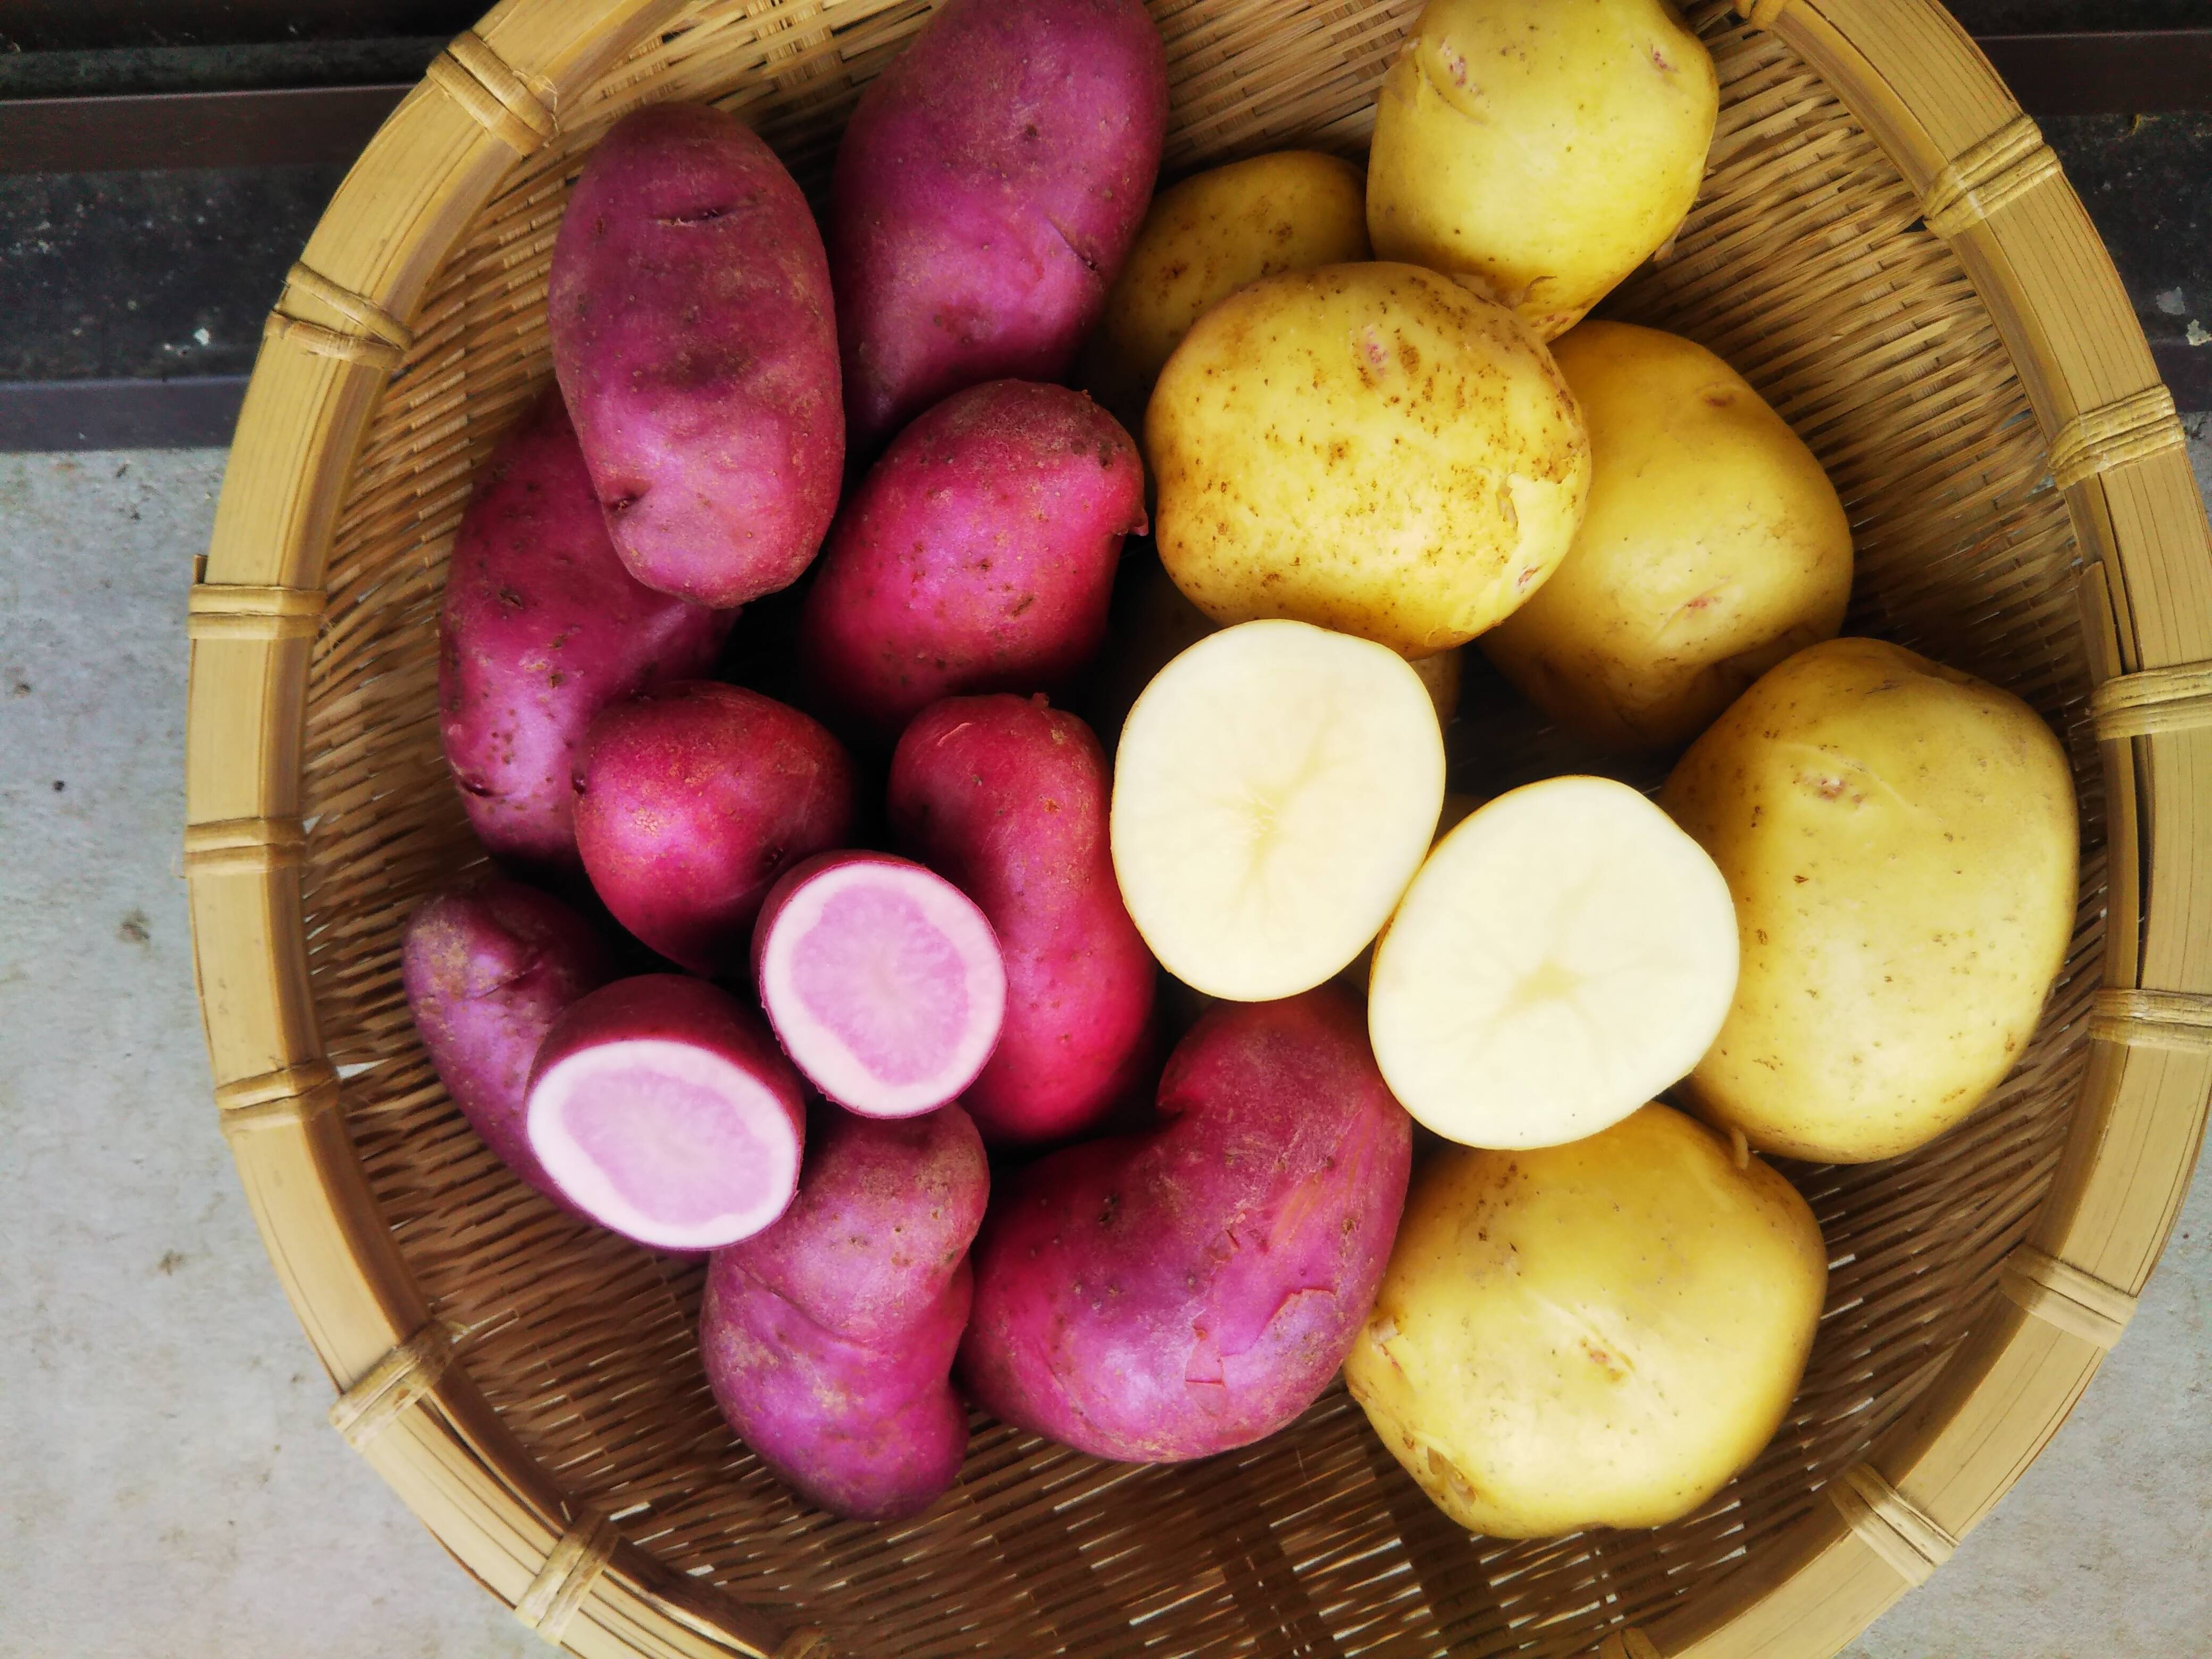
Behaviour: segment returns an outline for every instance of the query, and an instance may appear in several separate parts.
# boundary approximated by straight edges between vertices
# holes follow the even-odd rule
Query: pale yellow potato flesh
[[[1479,643],[1505,678],[1566,730],[1615,750],[1678,747],[1696,736],[1762,673],[1796,651],[1835,635],[1843,623],[1852,578],[1852,538],[1845,511],[1819,461],[1751,386],[1709,350],[1678,336],[1624,324],[1591,319],[1553,343],[1554,358],[1581,405],[1592,439],[1593,477],[1589,507],[1565,560],[1542,588]]]
[[[1343,1367],[1346,1382],[1382,1440],[1440,1508],[1468,1530],[1499,1538],[1544,1537],[1594,1526],[1659,1526],[1697,1509],[1757,1456],[1781,1424],[1802,1378],[1825,1297],[1827,1255],[1810,1208],[1780,1176],[1754,1158],[1738,1164],[1727,1141],[1679,1112],[1652,1103],[1600,1134],[1563,1146],[1517,1152],[1447,1147],[1418,1172],[1380,1294]]]
[[[1222,623],[1283,617],[1358,635],[1415,658],[1453,648],[1490,628],[1531,595],[1565,556],[1590,485],[1589,442],[1578,410],[1546,349],[1513,315],[1436,273],[1405,264],[1365,263],[1267,278],[1240,289],[1202,315],[1168,362],[1148,407],[1146,446],[1158,485],[1157,543],[1168,574],[1198,607]]]
[[[1431,0],[1381,88],[1369,167],[1366,211],[1376,257],[1418,263],[1468,280],[1514,309],[1545,339],[1559,336],[1673,236],[1698,197],[1717,117],[1718,81],[1708,51],[1662,0]]]
[[[1079,356],[1075,380],[1133,432],[1141,428],[1146,400],[1162,368],[1200,314],[1227,295],[1261,276],[1369,258],[1362,170],[1349,161],[1320,152],[1299,149],[1261,155],[1192,175],[1158,193],[1108,298],[1099,325]]]
[[[1111,854],[1124,903],[1160,965],[1194,990],[1227,1000],[1261,1001],[1288,997],[1322,983],[1348,965],[1380,931],[1428,850],[1444,797],[1444,757],[1440,729],[1427,691],[1404,659],[1368,641],[1287,621],[1262,620],[1215,633],[1182,653],[1154,678],[1128,714],[1117,748],[1109,817]]]
[[[1376,945],[1369,995],[1369,1031],[1378,1066],[1395,1097],[1427,1129],[1461,1144],[1507,1148],[1551,1146],[1602,1131],[1688,1073],[1718,1032],[1731,1005],[1738,968],[1737,925],[1727,884],[1705,853],[1642,793],[1608,778],[1564,775],[1522,787],[1482,805],[1438,841]]]
[[[1664,787],[1661,803],[1717,863],[1736,902],[1741,957],[1735,1000],[1719,1036],[1686,1085],[1699,1112],[1765,1151],[1808,1159],[1859,1162],[1899,1156],[1928,1142],[1969,1115],[2022,1057],[2065,956],[2075,918],[2079,830],[2070,773],[2059,741],[2031,708],[2010,694],[1885,641],[1845,637],[1808,647],[1768,672],[1686,751]]]

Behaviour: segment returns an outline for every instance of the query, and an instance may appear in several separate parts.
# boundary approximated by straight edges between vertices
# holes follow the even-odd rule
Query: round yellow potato
[[[1673,235],[1697,198],[1718,112],[1717,79],[1708,52],[1663,0],[1431,0],[1382,84],[1372,139],[1366,201],[1370,238],[1378,258],[1411,261],[1480,283],[1547,339],[1563,333]]]
[[[1671,334],[1620,323],[1591,320],[1553,343],[1554,358],[1582,408],[1593,444],[1593,477],[1589,507],[1568,556],[1547,583],[1480,643],[1506,678],[1565,729],[1616,750],[1679,746],[1704,729],[1759,675],[1799,649],[1838,633],[1853,574],[1851,530],[1833,488],[1809,449],[1747,382],[1704,347]]]
[[[1652,1103],[1595,1136],[1532,1152],[1446,1148],[1417,1175],[1379,1296],[1343,1367],[1346,1382],[1382,1441],[1438,1505],[1463,1528],[1498,1538],[1541,1537],[1595,1525],[1650,1528],[1694,1510],[1759,1455],[1783,1420],[1803,1373],[1826,1293],[1826,1252],[1808,1204],[1779,1175],[1753,1158],[1739,1165],[1726,1142],[1682,1114]]]
[[[1369,258],[1362,171],[1349,161],[1313,150],[1260,155],[1194,175],[1158,193],[1107,300],[1100,324],[1082,353],[1075,380],[1133,431],[1141,426],[1147,397],[1170,354],[1203,311],[1236,289],[1264,276]]]
[[[2075,911],[2079,830],[2070,774],[2058,740],[2030,708],[2008,693],[1883,641],[1845,637],[1808,647],[1768,672],[1686,752],[1666,784],[1661,803],[1718,864],[1736,904],[1741,958],[1735,1000],[1719,1036],[1686,1085],[1697,1109],[1764,1151],[1810,1159],[1858,1163],[1909,1152],[1965,1118],[2020,1060],[2067,951]]]
[[[1534,592],[1565,554],[1589,490],[1589,445],[1580,415],[1549,354],[1513,315],[1433,272],[1406,264],[1364,263],[1266,278],[1235,292],[1201,317],[1169,361],[1148,408],[1146,446],[1158,483],[1157,540],[1168,574],[1200,609],[1222,623],[1287,617],[1362,636],[1415,658],[1452,648],[1488,629]]]

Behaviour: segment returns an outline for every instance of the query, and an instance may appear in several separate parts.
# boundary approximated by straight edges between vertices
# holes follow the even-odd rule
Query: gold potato
[[[1258,156],[1195,174],[1158,193],[1107,299],[1100,325],[1082,351],[1075,380],[1133,432],[1141,427],[1147,398],[1163,366],[1199,315],[1232,291],[1264,276],[1369,258],[1362,171],[1349,161],[1318,151],[1289,151]]]
[[[1345,1380],[1382,1441],[1437,1504],[1462,1527],[1497,1538],[1545,1537],[1589,1526],[1656,1527],[1695,1510],[1758,1455],[1782,1422],[1804,1371],[1826,1292],[1826,1253],[1809,1206],[1780,1176],[1754,1158],[1738,1164],[1726,1142],[1682,1114],[1653,1103],[1598,1134],[1565,1145],[1514,1152],[1449,1147],[1418,1174],[1377,1301],[1344,1364]]]
[[[2078,827],[2070,773],[2058,740],[2030,708],[2008,693],[1884,641],[1845,637],[1808,647],[1767,673],[1686,751],[1666,784],[1661,802],[1722,869],[1737,907],[1741,961],[1735,1000],[1719,1036],[1686,1085],[1698,1110],[1765,1151],[1809,1159],[1857,1163],[1907,1153],[1965,1118],[2021,1058],[2068,948],[2075,910]]]
[[[1799,649],[1835,635],[1843,621],[1852,576],[1851,530],[1836,492],[1813,453],[1749,384],[1706,349],[1670,333],[1592,319],[1553,343],[1554,359],[1581,406],[1592,439],[1593,474],[1589,506],[1569,553],[1550,581],[1480,643],[1506,678],[1568,731],[1617,750],[1680,746],[1705,728],[1759,675]]]
[[[1480,283],[1548,339],[1563,333],[1673,235],[1696,200],[1718,114],[1717,78],[1707,49],[1662,0],[1431,0],[1381,89],[1370,154],[1366,208],[1376,257],[1419,263]]]
[[[1361,264],[1267,278],[1240,289],[1205,313],[1170,359],[1148,408],[1146,447],[1158,481],[1157,542],[1168,574],[1200,609],[1222,623],[1288,617],[1363,636],[1416,658],[1449,649],[1490,628],[1533,593],[1565,554],[1589,489],[1590,452],[1581,415],[1547,351],[1513,315],[1432,271],[1398,264]]]

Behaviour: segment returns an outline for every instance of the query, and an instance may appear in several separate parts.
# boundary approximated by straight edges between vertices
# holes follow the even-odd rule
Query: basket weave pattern
[[[398,983],[398,939],[407,913],[477,856],[439,750],[435,635],[446,561],[473,473],[550,374],[543,299],[553,235],[580,159],[609,123],[644,100],[712,99],[754,124],[816,192],[856,91],[927,13],[882,0],[705,0],[638,8],[659,26],[579,93],[532,82],[471,34],[431,79],[519,157],[450,242],[420,251],[426,283],[404,319],[308,267],[292,284],[325,318],[279,317],[271,340],[368,373],[374,410],[329,516],[323,611],[230,574],[232,605],[267,610],[242,636],[307,653],[304,726],[292,751],[282,686],[264,693],[276,771],[296,751],[299,836],[236,830],[195,809],[195,899],[210,1033],[234,1131],[265,1105],[282,1133],[345,1134],[410,1285],[383,1293],[464,1334],[441,1388],[464,1376],[534,1464],[568,1543],[500,1544],[522,1563],[496,1590],[583,1652],[700,1654],[771,1648],[810,1625],[848,1653],[1298,1656],[1827,1652],[1941,1559],[1983,1506],[1937,1521],[1868,1463],[1870,1451],[1936,1436],[1975,1398],[1930,1384],[1979,1368],[2036,1313],[2039,1341],[2110,1346],[2132,1291],[2028,1250],[2056,1174],[2098,1156],[2071,1128],[2087,1090],[2110,1104],[2122,1054],[2182,1068],[2169,1083],[2197,1115],[2144,1132],[2166,1211],[2147,1222],[2154,1256],[2200,1130],[2205,1056],[2174,1039],[2200,1006],[2094,999],[2099,984],[2147,982],[2141,862],[2159,854],[2129,752],[2093,691],[2157,645],[2139,605],[2099,566],[2085,634],[2075,518],[2051,476],[2050,389],[2022,381],[2004,295],[1921,222],[1933,194],[1954,236],[2045,182],[2016,141],[1944,179],[1911,180],[1796,46],[1710,0],[1689,9],[1720,66],[1723,106],[1705,192],[1672,247],[1603,308],[1706,343],[1759,387],[1828,467],[1851,516],[1860,561],[1850,631],[1879,634],[2011,687],[2067,738],[2084,812],[2080,916],[2066,970],[2021,1067],[1978,1115],[1929,1149],[1881,1166],[1789,1169],[1816,1211],[1834,1261],[1821,1334],[1794,1412],[1760,1461],[1698,1514],[1668,1528],[1510,1545],[1468,1538],[1426,1502],[1336,1387],[1295,1426],[1244,1453],[1174,1468],[1109,1466],[980,1419],[960,1486],[923,1520],[889,1528],[837,1522],[795,1502],[727,1432],[709,1398],[693,1342],[702,1276],[570,1221],[507,1175],[447,1101],[415,1037]],[[1155,0],[1174,86],[1168,173],[1293,143],[1358,153],[1378,82],[1419,1]],[[266,1062],[227,1064],[201,878],[297,868],[308,1030],[279,1036]],[[1590,764],[1476,672],[1454,744],[1455,787],[1485,790]],[[655,1634],[619,1633],[588,1598],[618,1534],[670,1571],[719,1589]],[[2090,489],[2166,445],[2155,406],[2143,420],[2068,428]],[[1826,1571],[1835,1581],[1779,1650],[1738,1613]],[[327,1360],[347,1339],[320,1327],[239,1134],[263,1227]],[[379,1430],[434,1388],[393,1405],[389,1376],[374,1389]],[[2117,751],[2122,788],[2107,860],[2106,769]],[[231,637],[211,601],[197,650]],[[433,1522],[481,1574],[475,1539]],[[2118,534],[2101,494],[2090,520],[2100,538]],[[2209,963],[2158,984],[2212,983]],[[222,733],[196,721],[196,753]]]

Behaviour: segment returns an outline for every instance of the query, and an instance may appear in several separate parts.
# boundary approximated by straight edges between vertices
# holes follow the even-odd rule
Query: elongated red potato
[[[1085,1132],[1142,1084],[1155,1054],[1151,1028],[1157,969],[1121,900],[1109,848],[1107,760],[1082,720],[1037,700],[1004,696],[945,699],[911,723],[892,758],[888,812],[898,843],[975,899],[996,931],[1006,969],[1007,1005],[997,1049],[963,1097],[989,1143],[1036,1146]]]
[[[1087,396],[1060,387],[1006,380],[968,389],[932,409],[903,431],[864,479],[840,515],[805,601],[799,643],[810,702],[841,727],[891,740],[918,711],[945,695],[980,691],[1058,691],[1084,670],[1103,640],[1116,568],[1125,535],[1145,527],[1142,470],[1133,440]]]
[[[525,1114],[526,1086],[532,1063],[547,1032],[567,1007],[605,981],[611,964],[605,942],[586,920],[550,894],[495,876],[428,900],[410,917],[402,953],[402,977],[411,1015],[440,1079],[471,1126],[520,1178],[573,1211],[529,1146]]]
[[[526,1099],[528,1141],[543,1170],[565,1199],[599,1224],[647,1246],[674,1252],[714,1249],[758,1233],[783,1212],[798,1185],[806,1112],[800,1080],[757,1016],[726,993],[696,978],[664,973],[618,981],[574,1003],[549,1030],[532,1070]]]
[[[579,847],[594,888],[618,921],[653,950],[697,974],[743,973],[749,962],[750,933],[769,889],[790,864],[846,841],[853,817],[854,782],[851,763],[833,736],[805,714],[753,691],[714,682],[689,682],[613,707],[595,721],[587,735],[575,811]]]
[[[1178,1045],[1159,1086],[1158,1131],[1069,1146],[1020,1171],[996,1196],[975,1249],[975,1300],[958,1372],[974,1401],[1003,1419],[1101,1457],[1148,1463],[1206,1456],[1249,1444],[1286,1425],[1316,1400],[1336,1372],[1369,1310],[1385,1269],[1408,1184],[1412,1126],[1377,1073],[1355,1001],[1327,987],[1279,1003],[1218,1005]]]
[[[997,940],[984,914],[951,883],[913,861],[867,851],[822,854],[792,869],[770,890],[754,931],[753,972],[765,1012],[786,1053],[824,1097],[853,1112],[870,1117],[908,1117],[944,1107],[972,1083],[998,1041],[1006,1001],[1006,974]]]
[[[950,0],[864,93],[840,141],[828,222],[852,449],[863,457],[922,410],[962,388],[1002,377],[1059,380],[1101,311],[1150,201],[1164,137],[1168,95],[1163,41],[1140,0]]]
[[[524,869],[573,870],[578,864],[573,819],[574,781],[585,728],[607,704],[655,685],[708,673],[737,615],[712,610],[650,589],[632,576],[617,555],[564,406],[552,392],[503,439],[477,482],[455,541],[441,619],[440,693],[441,741],[473,830],[489,852]]]
[[[618,120],[591,152],[559,226],[548,284],[548,327],[556,370],[617,550],[632,573],[651,587],[717,607],[735,607],[790,585],[815,556],[835,511],[843,465],[844,428],[833,306],[824,246],[803,194],[768,146],[731,115],[703,105],[653,105]]]
[[[810,1502],[846,1518],[896,1520],[924,1510],[956,1479],[967,1442],[967,1415],[947,1377],[973,1293],[968,1250],[984,1212],[990,1177],[975,1127],[956,1105],[900,1121],[864,1120],[828,1107],[814,1115],[805,1176],[786,1215],[753,1238],[715,1253],[708,1270],[700,1340],[709,1382],[727,1421],[763,1461]]]

